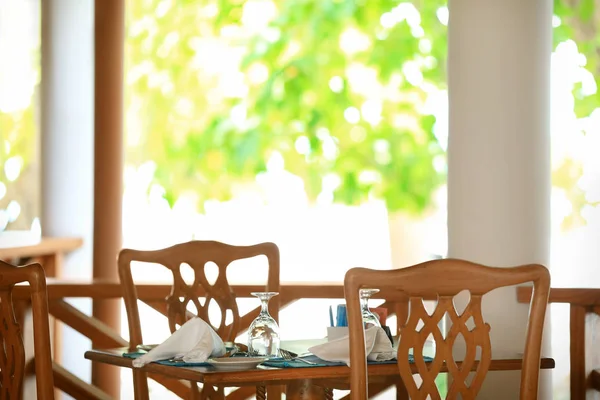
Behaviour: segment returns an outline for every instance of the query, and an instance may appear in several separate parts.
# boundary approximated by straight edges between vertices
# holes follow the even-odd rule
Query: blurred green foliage
[[[554,28],[554,46],[568,39],[575,41],[579,52],[585,56],[585,67],[593,75],[597,89],[594,94],[587,94],[583,92],[581,83],[575,84],[573,90],[574,100],[574,112],[578,118],[585,118],[591,115],[594,110],[600,107],[600,2],[593,0],[554,0],[554,14],[560,18],[560,25]],[[552,179],[553,187],[562,189],[573,209],[563,221],[562,225],[565,229],[587,223],[581,213],[587,205],[599,206],[600,202],[590,200],[578,184],[584,173],[583,163],[575,156],[563,158],[561,163],[554,168]]]
[[[554,12],[561,20],[560,25],[554,28],[554,42],[555,46],[564,41],[570,39],[576,42],[579,52],[586,57],[585,68],[594,75],[597,87],[600,89],[600,3],[594,0],[554,0]],[[575,113],[580,118],[589,116],[593,110],[600,106],[600,90],[597,90],[595,94],[586,96],[581,91],[581,86],[576,86],[573,93],[575,98]]]
[[[156,179],[164,188],[171,205],[183,191],[195,192],[200,200],[231,198],[236,182],[252,181],[275,152],[281,154],[287,170],[299,176],[312,200],[322,191],[323,177],[334,176],[338,183],[333,195],[336,201],[355,205],[370,197],[384,198],[390,210],[417,212],[427,206],[433,189],[444,179],[443,163],[443,152],[433,134],[435,119],[424,106],[430,92],[445,88],[446,28],[438,19],[438,10],[446,5],[444,0],[391,1],[341,0],[277,0],[274,13],[269,1],[217,0],[202,2],[186,0],[144,0],[128,2],[126,50],[126,108],[127,160],[135,166],[152,159],[157,164]],[[586,67],[600,85],[600,8],[594,0],[554,0],[555,12],[562,22],[554,30],[555,45],[572,38],[586,59]],[[0,113],[0,166],[14,154],[23,157],[25,170],[32,160],[37,128],[34,96],[28,109]],[[569,157],[554,170],[553,185],[565,190],[572,205],[571,224],[581,220],[580,210],[590,203],[577,184],[583,173],[582,163]],[[600,105],[600,90],[591,96],[581,92],[581,85],[573,87],[576,115],[584,118]],[[243,19],[248,4],[267,6],[268,29],[253,29],[252,20]],[[342,51],[339,41],[349,30],[353,33],[346,42],[364,44],[353,51]],[[384,23],[392,10],[404,7],[404,20]],[[423,79],[406,79],[416,68]],[[420,12],[406,14],[410,3]],[[380,118],[364,118],[366,109]],[[39,71],[39,56],[31,57]]]
[[[266,168],[266,162],[275,151],[282,156],[287,170],[302,178],[308,196],[313,200],[323,190],[323,178],[330,175],[337,184],[333,200],[354,205],[373,197],[384,199],[390,211],[420,212],[427,206],[432,192],[444,178],[443,161],[443,153],[434,134],[435,118],[423,109],[429,94],[445,87],[446,29],[437,12],[447,4],[442,0],[404,2],[396,0],[302,0],[258,1],[218,0],[214,2],[147,0],[130,3],[127,40],[128,80],[127,96],[128,116],[136,121],[126,133],[138,137],[128,156],[133,163],[151,159],[157,163],[157,178],[172,205],[181,192],[194,191],[201,200],[229,198],[236,182],[252,179]],[[597,12],[593,1],[556,0],[555,9],[563,23],[556,30],[556,42],[574,38],[588,59],[588,68],[598,69],[600,59],[596,20],[589,16]],[[575,88],[577,115],[587,115],[600,104],[600,96],[578,96]],[[555,183],[569,190],[571,201],[582,203],[576,187],[576,176],[567,182],[555,178]],[[369,118],[369,107],[379,118]],[[240,93],[224,94],[228,82],[230,91]],[[409,76],[417,70],[417,80]]]
[[[444,180],[443,153],[434,134],[435,118],[423,108],[430,93],[445,88],[446,26],[440,22],[438,11],[447,4],[442,0],[418,0],[411,2],[392,0],[291,0],[267,1],[217,0],[213,2],[147,0],[129,3],[127,50],[128,85],[127,89],[128,119],[135,121],[126,132],[139,138],[129,149],[128,160],[135,163],[151,159],[157,163],[156,177],[171,204],[185,191],[195,192],[200,200],[231,198],[235,182],[251,180],[266,169],[266,162],[275,151],[282,156],[287,170],[302,178],[308,196],[313,200],[323,190],[323,178],[328,176],[338,183],[333,193],[335,201],[356,205],[371,197],[384,199],[390,211],[418,212],[426,208],[433,190]],[[555,45],[571,37],[588,60],[587,66],[600,80],[600,42],[597,25],[600,18],[590,17],[599,12],[592,0],[555,0],[555,12],[563,22],[555,30]],[[585,201],[576,184],[577,174],[564,181],[565,164],[557,169],[554,184],[565,189],[575,208],[575,220]],[[574,87],[576,114],[584,117],[600,105],[600,93],[585,97]],[[356,49],[344,51],[344,36]],[[369,106],[380,118],[366,117]],[[409,79],[415,68],[422,79]],[[252,15],[252,6],[261,10]]]
[[[253,180],[258,173],[265,171],[267,162],[274,153],[282,154],[286,170],[300,177],[311,200],[323,191],[323,178],[329,176],[338,185],[333,192],[335,202],[358,204],[371,197],[385,199],[389,210],[419,212],[427,206],[432,192],[443,180],[443,171],[434,169],[434,159],[444,155],[433,133],[435,118],[423,110],[429,93],[445,86],[446,27],[436,18],[436,10],[445,3],[441,1],[420,1],[406,10],[400,20],[384,29],[380,21],[384,13],[393,18],[391,12],[400,2],[385,0],[375,2],[338,0],[280,1],[275,5],[269,1],[255,1],[253,6],[273,15],[262,29],[254,29],[248,2],[221,0],[215,3],[147,1],[130,3],[128,26],[128,75],[127,103],[135,108],[142,139],[129,152],[130,161],[156,160],[158,180],[167,191],[167,198],[172,202],[184,190],[194,191],[201,200],[230,198],[234,184],[241,180]],[[239,94],[226,95],[222,79],[237,80]],[[411,83],[404,72],[408,66],[417,72]],[[240,52],[240,57],[227,62],[226,48],[231,53]],[[178,105],[183,103],[189,106],[188,115],[183,115]],[[147,72],[142,75],[134,72],[144,64]],[[223,63],[215,72],[213,65],[218,59]],[[151,82],[165,79],[160,85]]]
[[[24,166],[28,164],[36,154],[34,154],[34,148],[32,141],[36,139],[35,133],[37,129],[35,117],[35,107],[33,105],[23,110],[20,110],[9,113],[3,113],[0,111],[0,163],[3,167],[5,161],[14,156],[22,158]]]
[[[29,229],[34,218],[40,216],[39,179],[39,114],[40,53],[39,24],[40,0],[33,0],[25,2],[0,2],[0,67],[0,232],[7,227],[11,229]],[[10,213],[6,210],[12,202]]]
[[[34,169],[36,165],[33,161],[37,155],[36,142],[40,137],[35,134],[38,130],[35,115],[35,109],[33,105],[22,110],[4,113],[0,109],[0,232],[6,228],[17,229],[29,229],[33,218],[39,216],[40,206],[37,199],[31,197],[38,192],[31,187],[31,180],[25,181],[22,177],[37,178],[38,174]],[[12,220],[4,211],[13,200],[20,205],[20,212],[16,220]],[[7,173],[8,160],[12,160],[12,173]],[[10,174],[14,174],[18,170],[17,179],[12,180],[8,179]]]

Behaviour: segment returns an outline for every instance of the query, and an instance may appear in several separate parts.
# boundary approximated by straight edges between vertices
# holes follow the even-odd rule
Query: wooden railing
[[[550,303],[569,303],[571,308],[570,322],[571,338],[571,399],[576,400],[589,398],[600,393],[600,366],[598,350],[600,319],[600,289],[551,289]],[[66,298],[112,299],[123,297],[119,283],[99,281],[77,281],[48,278],[49,311],[51,315],[101,346],[106,348],[127,346],[127,341],[103,323],[83,313],[65,301]],[[280,290],[280,313],[293,303],[302,299],[344,299],[343,286],[339,283],[282,283]],[[93,399],[106,400],[111,398],[99,388],[93,386],[83,381],[64,368],[55,362],[53,370],[56,388],[77,399]],[[141,301],[165,315],[164,301],[171,289],[170,284],[137,284],[138,295]],[[375,299],[386,299],[382,306],[388,308],[389,315],[399,315],[401,320],[407,318],[408,308],[407,299],[397,293],[383,291],[374,296]],[[159,376],[149,376],[180,397],[185,397],[188,392],[188,384]],[[251,298],[251,292],[263,290],[264,286],[258,285],[234,285],[233,288],[238,298]],[[28,286],[16,286],[13,295],[14,301],[22,307],[29,297]],[[229,394],[228,399],[233,400],[250,398],[254,393],[252,388],[241,388]],[[259,311],[258,307],[243,315],[239,333],[246,330]],[[531,287],[518,287],[517,298],[519,302],[529,303],[531,295]],[[376,388],[379,393],[390,387],[384,385]],[[204,296],[203,291],[199,288],[198,296]]]
[[[25,247],[0,249],[0,258],[20,264],[36,260],[45,266],[48,279],[49,312],[54,318],[71,327],[102,347],[122,347],[128,344],[118,333],[96,319],[81,312],[66,302],[66,298],[114,299],[122,297],[120,285],[114,282],[92,281],[68,281],[60,279],[62,257],[67,253],[81,246],[82,242],[79,238],[44,238],[38,245]],[[600,353],[598,349],[598,330],[600,326],[600,289],[551,289],[550,303],[570,303],[571,357],[571,399],[583,399],[594,395],[600,398]],[[61,340],[60,329],[54,328],[54,378],[56,387],[77,399],[110,399],[108,395],[101,390],[81,380],[60,365]],[[303,298],[344,299],[343,286],[339,283],[301,283],[287,284],[283,283],[280,292],[280,312],[293,303]],[[137,289],[140,300],[159,312],[165,314],[164,301],[170,291],[170,284],[140,284]],[[386,298],[383,307],[388,308],[390,315],[398,315],[402,321],[408,317],[408,300],[395,293],[382,291],[373,298]],[[158,376],[150,377],[182,397],[189,392],[185,382],[171,380]],[[15,308],[26,311],[29,295],[27,287],[19,286],[14,289]],[[233,288],[239,298],[250,297],[250,292],[263,290],[263,285],[238,285]],[[258,306],[242,317],[240,332],[244,331],[259,312]],[[254,390],[246,388],[237,390],[227,397],[233,399],[243,399],[252,396]],[[517,297],[520,302],[529,303],[532,288],[517,288]],[[33,362],[27,368],[28,373],[34,373]],[[386,390],[388,386],[374,388],[378,392]],[[203,292],[198,292],[198,296],[203,296]]]
[[[129,344],[120,335],[98,320],[80,311],[65,301],[66,298],[110,299],[123,297],[119,283],[98,281],[69,281],[49,278],[48,283],[49,312],[53,317],[95,342],[98,346],[106,348],[124,347]],[[302,299],[344,299],[343,286],[337,283],[326,284],[304,283],[296,283],[290,284],[282,283],[280,290],[280,313],[285,312],[285,308]],[[106,400],[110,398],[104,391],[83,381],[55,362],[54,371],[55,386],[60,390],[77,399],[93,399]],[[151,284],[137,284],[138,298],[146,304],[164,315],[166,315],[165,300],[171,289],[170,284]],[[395,293],[382,291],[372,298],[386,298],[382,306],[388,308],[389,315],[399,315],[405,319],[409,308],[406,298]],[[185,397],[188,392],[188,383],[151,375],[150,377],[181,397]],[[250,293],[263,290],[265,286],[255,285],[234,285],[233,289],[238,298],[252,298]],[[28,286],[16,286],[13,292],[13,298],[16,303],[22,305],[29,297]],[[238,334],[246,330],[261,308],[257,307],[242,316]],[[250,398],[254,393],[254,388],[239,388],[226,397],[231,400]],[[387,389],[389,385],[375,388],[378,393]],[[199,288],[197,295],[201,298],[205,293]]]
[[[600,289],[582,288],[551,288],[549,303],[565,303],[570,305],[570,384],[571,400],[595,399],[600,398]],[[522,303],[529,303],[533,289],[529,287],[518,287],[517,292],[517,300]]]
[[[39,262],[45,267],[48,285],[49,311],[53,320],[62,322],[93,341],[98,347],[123,347],[128,345],[127,341],[112,329],[98,320],[80,311],[64,300],[68,298],[89,298],[94,300],[122,298],[122,292],[119,283],[102,281],[84,281],[62,280],[61,275],[63,257],[68,253],[80,247],[84,243],[78,238],[49,238],[45,237],[36,245],[8,248],[0,248],[0,259],[19,265],[31,262]],[[54,358],[53,369],[55,386],[58,390],[66,393],[76,399],[94,399],[107,400],[111,398],[102,389],[85,382],[60,365],[62,337],[59,323],[53,323],[53,350]],[[308,284],[282,284],[280,292],[280,312],[284,311],[286,307],[303,298],[344,299],[342,284]],[[140,284],[137,289],[140,300],[164,315],[166,311],[164,301],[171,289],[170,284]],[[388,308],[390,315],[396,314],[406,319],[408,311],[408,304],[405,298],[399,298],[396,294],[383,292],[373,298],[384,298],[389,299],[383,306]],[[20,323],[24,323],[29,301],[29,289],[25,286],[19,286],[14,289],[13,298]],[[188,383],[151,375],[150,377],[181,397],[187,397],[189,390]],[[233,288],[238,298],[251,297],[250,293],[263,290],[265,286],[255,285],[238,285]],[[242,316],[238,334],[247,329],[251,322],[259,314],[259,306]],[[253,388],[240,388],[227,397],[232,400],[249,398],[255,393]],[[33,362],[28,362],[26,370],[29,375],[35,373]],[[380,385],[375,387],[373,393],[378,393],[385,390],[390,386]],[[394,303],[388,301],[395,298],[399,300]],[[199,291],[197,296],[204,296],[203,292]]]

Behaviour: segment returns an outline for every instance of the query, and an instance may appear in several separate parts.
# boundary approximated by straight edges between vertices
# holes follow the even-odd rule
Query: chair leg
[[[399,400],[408,400],[409,398],[407,390],[403,382],[400,382],[396,383],[396,399]]]

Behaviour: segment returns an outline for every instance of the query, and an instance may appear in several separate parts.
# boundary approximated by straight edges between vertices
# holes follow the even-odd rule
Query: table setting
[[[315,344],[308,348],[301,354],[282,347],[278,324],[268,311],[268,301],[279,293],[273,292],[255,292],[251,294],[261,301],[261,311],[249,327],[247,344],[224,342],[207,322],[197,317],[191,318],[163,342],[157,345],[139,345],[136,350],[123,353],[124,357],[133,359],[132,364],[133,368],[140,368],[150,363],[172,366],[191,367],[210,367],[225,371],[254,369],[258,367],[283,368],[308,368],[350,365],[348,328],[347,324],[346,307],[343,303],[337,306],[335,322],[333,316],[333,308],[329,308],[330,324],[326,341],[314,340]],[[375,309],[376,314],[368,308],[368,298],[379,290],[375,289],[362,289],[361,299],[368,363],[387,364],[396,364],[396,350],[392,347],[393,341],[389,330],[385,325],[386,309]]]
[[[236,339],[245,343],[223,342],[209,324],[198,318],[192,318],[182,325],[163,342],[157,345],[140,345],[134,348],[93,349],[85,352],[85,358],[95,362],[129,368],[151,374],[217,387],[256,388],[257,398],[264,399],[264,388],[285,384],[286,395],[291,399],[309,399],[330,400],[334,389],[348,390],[352,371],[349,367],[349,339],[345,303],[329,308],[329,322],[326,335],[313,339],[290,340],[280,336],[279,324],[269,315],[268,304],[276,292],[251,292],[261,303],[261,311],[247,332],[247,340]],[[386,325],[387,308],[369,308],[369,297],[377,291],[361,289],[360,300],[368,367],[367,372],[370,381],[401,385],[398,373],[396,346]],[[489,371],[506,371],[521,370],[523,365],[522,354],[495,354],[490,364]],[[432,363],[436,348],[426,343],[423,349],[423,361],[427,364]],[[411,353],[407,359],[413,374],[419,374],[422,363],[417,365]],[[550,358],[541,358],[540,369],[554,368],[554,360]],[[440,372],[448,372],[448,366],[443,361]]]

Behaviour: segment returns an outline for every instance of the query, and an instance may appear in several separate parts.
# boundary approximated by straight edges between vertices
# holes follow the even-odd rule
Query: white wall
[[[448,33],[449,43],[448,70],[449,106],[448,183],[448,242],[449,256],[501,267],[532,263],[548,265],[550,241],[550,60],[552,48],[552,2],[548,0],[450,0]],[[515,354],[523,351],[528,306],[516,303],[514,287],[493,292],[483,304],[484,314],[491,327],[492,346],[497,352]],[[487,375],[480,397],[487,399],[518,399],[519,373],[496,373]],[[539,399],[551,398],[548,384],[544,384]],[[549,378],[550,373],[544,371],[541,376]]]
[[[42,231],[44,236],[75,236],[84,238],[84,247],[66,257],[63,267],[63,276],[78,278],[90,278],[92,273],[93,191],[93,86],[94,82],[93,67],[93,20],[94,0],[44,0],[42,11],[42,113],[41,121],[42,143]],[[83,358],[84,351],[90,347],[89,341],[70,329],[63,329],[63,365],[81,378],[89,381],[91,373],[91,364]],[[91,314],[91,301],[83,299],[71,302],[83,311]]]

